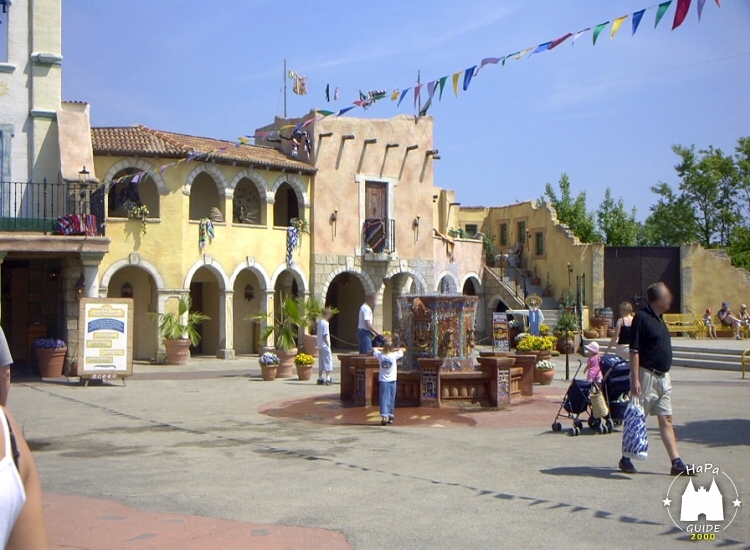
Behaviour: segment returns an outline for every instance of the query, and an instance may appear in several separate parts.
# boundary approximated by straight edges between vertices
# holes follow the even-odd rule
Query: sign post
[[[492,312],[492,330],[493,336],[492,340],[493,346],[493,351],[509,351],[510,347],[507,314],[503,312]]]
[[[120,378],[125,386],[125,377],[132,375],[133,325],[133,300],[129,298],[82,298],[80,302],[79,319],[79,345],[77,374],[86,387],[91,379],[108,380]]]

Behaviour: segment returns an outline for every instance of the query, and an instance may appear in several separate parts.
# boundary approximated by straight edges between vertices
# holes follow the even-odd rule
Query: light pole
[[[80,204],[80,214],[85,216],[86,212],[86,196],[87,190],[89,183],[89,179],[90,173],[84,165],[82,169],[79,173],[79,182]]]

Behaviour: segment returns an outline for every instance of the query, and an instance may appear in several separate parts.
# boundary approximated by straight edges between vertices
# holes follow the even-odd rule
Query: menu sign
[[[82,298],[80,302],[78,375],[84,378],[106,379],[111,378],[123,378],[132,374],[132,348],[133,300],[126,298]]]
[[[493,350],[509,350],[509,336],[507,314],[503,312],[504,313],[493,312],[492,315],[493,341]]]

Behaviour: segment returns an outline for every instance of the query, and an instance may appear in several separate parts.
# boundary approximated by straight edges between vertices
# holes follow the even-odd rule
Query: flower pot
[[[36,348],[36,352],[39,370],[42,378],[58,378],[62,376],[67,349],[67,347],[61,348]]]
[[[317,343],[317,335],[303,334],[303,348],[305,353],[312,356],[317,358],[319,355],[319,351]]]
[[[301,365],[297,364],[296,367],[298,379],[302,381],[307,381],[311,379],[313,369],[313,365]]]
[[[289,378],[293,376],[295,364],[294,360],[298,352],[297,348],[293,348],[285,351],[283,350],[275,350],[276,355],[279,357],[280,363],[278,366],[277,377],[280,378]]]
[[[535,368],[534,376],[535,382],[541,385],[550,385],[554,377],[554,369],[539,369]]]
[[[541,285],[541,278],[537,277],[532,277],[531,279],[531,283],[533,286],[537,286]]]
[[[263,381],[274,381],[277,377],[278,365],[260,365],[262,377]]]
[[[599,337],[604,337],[607,335],[610,322],[609,319],[596,318],[592,318],[590,321],[591,327],[597,331]]]
[[[168,364],[177,365],[186,365],[190,356],[190,347],[191,343],[188,339],[172,340],[165,340],[163,341],[166,352],[166,360]]]
[[[552,290],[550,289],[544,289],[543,293],[543,297],[552,297]]]
[[[583,333],[584,337],[588,340],[596,339],[599,338],[599,333],[595,330],[584,330]]]
[[[573,339],[569,338],[559,337],[557,341],[556,348],[561,354],[569,353],[573,353],[575,348],[575,343]]]

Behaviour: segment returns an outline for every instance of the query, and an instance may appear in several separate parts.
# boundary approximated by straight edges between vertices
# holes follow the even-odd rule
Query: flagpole
[[[287,62],[284,58],[283,76],[283,80],[284,86],[283,85],[284,93],[284,118],[288,117],[287,116]]]
[[[421,99],[421,93],[419,93],[418,96],[418,114],[421,113],[422,108]],[[417,83],[418,86],[421,85],[421,70],[418,70],[418,74]]]

